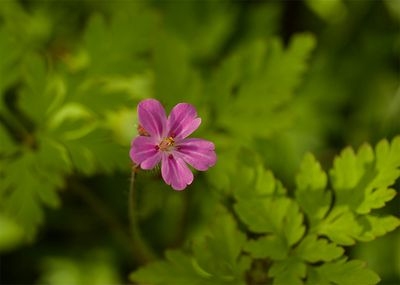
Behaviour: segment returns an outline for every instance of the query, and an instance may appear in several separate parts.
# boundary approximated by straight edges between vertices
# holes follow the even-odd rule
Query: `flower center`
[[[168,151],[172,149],[170,148],[173,148],[175,142],[173,137],[169,136],[171,137],[164,138],[158,146],[159,150],[164,151]]]

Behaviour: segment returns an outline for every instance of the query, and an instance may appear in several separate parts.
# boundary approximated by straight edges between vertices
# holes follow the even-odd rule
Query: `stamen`
[[[163,151],[167,151],[171,149],[174,145],[175,142],[173,138],[172,137],[168,137],[166,138],[158,145],[159,149]]]

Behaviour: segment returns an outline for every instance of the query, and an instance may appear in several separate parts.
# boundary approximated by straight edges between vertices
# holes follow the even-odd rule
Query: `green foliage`
[[[304,212],[308,215],[311,226],[317,224],[320,220],[324,218],[330,207],[332,198],[331,192],[326,191],[327,181],[327,176],[323,170],[322,170],[320,165],[311,154],[306,154],[300,167],[300,171],[296,177],[296,192],[295,190],[296,199],[302,208]]]
[[[184,283],[188,282],[194,284],[225,284],[218,278],[232,276],[232,269],[236,268],[234,272],[242,272],[246,269],[251,277],[255,274],[249,267],[248,253],[255,263],[260,260],[270,261],[267,276],[273,279],[273,284],[353,284],[359,282],[363,284],[377,284],[379,277],[362,262],[357,260],[347,260],[342,245],[352,245],[357,241],[367,241],[392,231],[400,225],[400,219],[393,216],[375,216],[370,210],[383,207],[384,203],[377,203],[369,196],[375,196],[373,189],[389,189],[400,175],[399,168],[399,149],[400,137],[395,137],[390,144],[385,140],[379,142],[374,152],[368,145],[361,146],[356,156],[350,148],[345,149],[334,161],[334,165],[330,172],[332,190],[328,188],[328,177],[311,154],[306,155],[296,177],[295,199],[290,198],[280,182],[271,173],[263,168],[257,156],[248,152],[244,164],[231,185],[236,200],[234,210],[238,217],[245,225],[249,234],[257,234],[256,238],[250,236],[246,239],[243,233],[237,230],[232,218],[218,215],[212,226],[208,227],[213,236],[206,238],[193,238],[192,256],[180,251],[166,252],[167,261],[158,261],[140,269],[131,275],[133,280],[152,284]],[[358,205],[368,205],[369,201],[374,201],[369,212],[357,211],[358,207],[352,207],[352,200],[342,198],[343,191],[352,191],[352,197],[362,197]],[[376,173],[371,180],[376,182],[364,183],[363,175],[369,175],[368,168],[376,169]],[[244,283],[243,274],[229,278],[235,284]],[[388,197],[383,193],[385,202],[393,199],[393,195]],[[243,260],[248,264],[241,268]]]
[[[172,250],[165,253],[166,257],[166,261],[157,261],[146,266],[131,274],[130,278],[134,281],[142,283],[157,284],[240,284],[245,284],[244,279],[244,274],[250,265],[250,260],[245,257],[238,258],[246,239],[245,235],[237,229],[236,223],[226,210],[220,209],[216,214],[216,218],[206,233],[194,239],[191,248],[191,253],[187,253],[181,250]]]
[[[153,284],[169,284],[167,283],[185,284],[189,283],[194,284],[206,284],[208,275],[201,270],[196,270],[197,266],[194,266],[191,257],[180,251],[168,251],[165,253],[166,257],[166,261],[161,261],[153,264],[146,268],[138,270],[138,271],[131,275],[131,279]]]
[[[325,261],[325,262],[333,260],[343,255],[344,251],[341,247],[337,246],[333,243],[331,243],[326,239],[321,237],[321,238],[315,235],[307,235],[295,249],[296,255],[297,256],[304,260],[312,263],[320,261]]]
[[[49,140],[45,140],[40,143],[40,149],[34,152],[29,150],[23,149],[16,159],[7,162],[7,165],[2,165],[2,172],[3,178],[0,190],[2,206],[6,215],[14,219],[25,231],[28,239],[32,239],[36,232],[37,225],[43,221],[43,216],[42,205],[46,205],[52,207],[58,207],[60,203],[56,190],[62,187],[64,183],[63,174],[68,171],[69,163],[61,163],[64,159],[62,149],[60,151],[60,146]]]
[[[347,149],[342,152],[340,157],[335,160],[334,167],[331,173],[333,187],[336,192],[337,202],[338,205],[346,205],[355,212],[361,214],[369,213],[373,209],[380,208],[384,206],[386,202],[392,199],[396,194],[395,190],[389,188],[394,182],[399,175],[400,159],[400,137],[396,137],[390,146],[387,141],[383,141],[377,145],[375,152],[375,158],[372,150],[369,146],[365,145],[355,154],[351,149]]]
[[[274,278],[274,284],[294,284],[298,285],[304,283],[300,280],[306,276],[306,268],[305,264],[300,261],[293,258],[287,258],[287,259],[280,261],[275,262],[271,267],[269,271],[269,276]]]
[[[20,82],[12,95],[15,97],[11,106],[3,106],[1,115],[9,129],[16,133],[17,137],[13,139],[2,126],[1,133],[2,148],[0,152],[2,156],[0,172],[3,178],[0,187],[0,204],[4,214],[15,221],[24,229],[27,240],[32,240],[36,234],[37,228],[44,220],[43,206],[58,208],[61,204],[56,191],[64,187],[65,176],[76,172],[91,176],[96,172],[110,173],[118,169],[129,168],[129,162],[124,147],[115,143],[111,131],[104,127],[108,115],[120,109],[128,102],[133,102],[131,97],[106,83],[110,80],[104,77],[100,80],[96,77],[88,77],[78,81],[73,73],[60,67],[62,72],[56,73],[46,63],[44,58],[34,53],[24,54],[20,53],[8,59],[19,64],[20,72],[13,79]],[[12,80],[7,79],[1,89],[3,97]],[[2,62],[2,68],[6,71],[9,61]],[[95,33],[89,25],[87,29],[89,34]],[[93,41],[91,46],[87,42],[87,49],[95,48]],[[90,66],[91,70],[99,70],[100,67]],[[5,41],[1,41],[0,46],[9,44]],[[93,100],[93,93],[96,93],[97,99]],[[131,69],[130,74],[134,74],[135,69]],[[14,113],[9,110],[18,109]],[[130,50],[129,44],[125,48]],[[5,49],[12,49],[6,45]],[[135,43],[130,44],[137,47]]]
[[[331,174],[332,184],[335,195],[335,203],[326,218],[320,224],[316,226],[318,233],[326,235],[339,244],[348,245],[354,244],[355,239],[366,241],[371,240],[396,228],[400,223],[398,219],[392,216],[379,216],[371,214],[371,210],[383,207],[385,203],[394,198],[396,192],[390,188],[398,177],[400,173],[400,137],[395,137],[390,144],[385,140],[381,141],[375,148],[375,154],[369,145],[361,146],[356,155],[352,149],[348,148],[343,151],[340,156],[335,159],[334,166],[330,173]]]
[[[219,106],[225,107],[211,110],[211,126],[217,130],[223,130],[218,135],[214,135],[219,148],[220,163],[212,170],[213,180],[216,187],[220,187],[229,177],[234,175],[233,165],[237,163],[236,155],[241,147],[251,145],[255,138],[269,138],[292,126],[295,118],[289,103],[294,97],[296,90],[306,70],[309,57],[315,45],[315,38],[310,34],[298,34],[293,36],[288,46],[284,47],[282,41],[275,38],[268,41],[259,39],[250,41],[236,50],[224,60],[213,74],[205,89],[208,94],[212,108]],[[228,182],[222,188],[226,188]],[[196,85],[191,84],[191,88]]]
[[[330,262],[310,270],[310,275],[309,284],[344,284],[344,285],[357,283],[368,284],[377,284],[381,279],[372,271],[366,268],[364,263],[358,260],[348,261],[344,258],[334,262]]]
[[[301,34],[292,38],[288,47],[284,49],[281,42],[276,39],[268,42],[262,41],[256,41],[243,48],[229,58],[221,67],[216,76],[212,91],[216,94],[213,99],[216,100],[216,105],[225,105],[223,109],[218,111],[218,125],[240,137],[267,136],[275,131],[285,127],[289,124],[291,118],[289,110],[285,108],[285,104],[293,97],[294,91],[306,69],[306,62],[315,44],[315,39],[310,34]]]

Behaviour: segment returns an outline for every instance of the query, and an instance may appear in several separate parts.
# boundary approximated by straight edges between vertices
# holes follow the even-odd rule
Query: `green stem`
[[[137,212],[137,206],[136,208],[137,203],[136,199],[135,182],[137,167],[138,166],[134,166],[132,170],[130,185],[129,194],[129,215],[131,227],[133,245],[136,259],[142,264],[147,263],[156,259],[156,255],[150,247],[142,236],[138,219]]]

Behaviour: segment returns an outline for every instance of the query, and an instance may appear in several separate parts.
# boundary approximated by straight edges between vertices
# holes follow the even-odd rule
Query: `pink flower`
[[[192,104],[180,103],[175,106],[167,118],[165,111],[160,102],[154,99],[147,99],[142,101],[138,104],[139,136],[133,140],[130,151],[130,156],[133,162],[140,166],[143,169],[153,169],[161,160],[161,173],[163,178],[166,183],[176,190],[182,190],[192,183],[193,179],[193,175],[187,164],[200,171],[204,171],[216,164],[215,145],[211,142],[206,140],[195,138],[186,138],[198,128],[201,123],[201,119],[197,117],[197,112]]]

